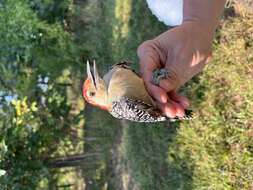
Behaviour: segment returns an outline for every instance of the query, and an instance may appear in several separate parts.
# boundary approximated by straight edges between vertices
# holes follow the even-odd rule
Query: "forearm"
[[[188,22],[195,21],[200,23],[201,24],[205,25],[210,32],[213,32],[216,28],[218,24],[226,1],[224,0],[184,0],[183,15],[183,23]]]

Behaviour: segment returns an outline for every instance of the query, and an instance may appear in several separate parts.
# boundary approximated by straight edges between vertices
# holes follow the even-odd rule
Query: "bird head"
[[[95,60],[93,63],[93,68],[92,70],[89,62],[87,62],[87,78],[84,82],[83,86],[82,91],[83,96],[86,101],[91,104],[105,110],[109,110],[108,101],[107,102],[108,97],[106,84],[105,83],[103,79],[99,76],[96,65]]]

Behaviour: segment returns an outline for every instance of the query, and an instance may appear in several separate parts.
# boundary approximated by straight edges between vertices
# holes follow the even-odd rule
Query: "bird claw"
[[[159,85],[160,80],[165,79],[167,79],[169,77],[169,73],[167,69],[163,68],[162,69],[158,68],[160,69],[155,69],[153,72],[152,78],[152,82],[156,85]]]

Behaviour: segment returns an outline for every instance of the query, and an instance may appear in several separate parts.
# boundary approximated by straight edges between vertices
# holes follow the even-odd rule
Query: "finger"
[[[151,66],[147,66],[143,73],[143,79],[146,86],[147,90],[151,95],[153,97],[157,100],[162,103],[166,103],[167,101],[167,95],[166,91],[165,91],[161,88],[159,86],[153,85],[151,81],[152,77],[153,70],[151,69],[154,68],[150,65]]]
[[[139,62],[140,66],[141,75],[145,75],[146,74],[151,80],[152,74],[155,69],[160,67],[160,64],[156,62],[159,60],[157,60],[151,56],[149,55],[147,55],[144,57],[139,58]]]
[[[169,92],[177,89],[178,87],[179,89],[179,80],[178,75],[176,71],[177,69],[173,66],[168,63],[166,63],[165,69],[167,70],[168,74],[166,78],[160,80],[159,82],[159,86],[165,90],[167,92]]]
[[[147,82],[145,83],[146,85],[147,90],[151,96],[155,98],[155,99],[161,103],[166,103],[168,99],[168,95],[167,94],[164,90],[157,86],[152,84],[151,82]]]
[[[181,105],[174,101],[171,101],[171,103],[175,109],[176,111],[176,116],[180,118],[185,116],[185,112],[183,107]]]
[[[177,89],[178,85],[177,82],[174,82],[176,81],[168,77],[167,79],[163,79],[159,81],[159,86],[167,92],[169,92]]]
[[[156,51],[153,50],[151,45],[149,45],[149,42],[145,42],[145,43],[141,45],[138,49],[138,54],[140,62],[140,67],[141,73],[147,89],[148,91],[151,95],[153,97],[158,101],[162,103],[166,103],[167,101],[167,95],[165,91],[159,87],[155,85],[152,84],[152,79],[153,71],[158,67],[160,67],[159,59],[159,55],[156,55]]]
[[[152,72],[146,70],[143,74],[143,79],[146,86],[146,88],[150,95],[156,99],[158,101],[162,103],[166,103],[168,98],[167,98],[168,96],[165,90],[164,90],[158,86],[157,86],[153,84],[152,84],[151,80],[152,76]]]
[[[163,104],[159,102],[156,102],[158,107],[167,117],[171,118],[175,118],[177,113],[177,109],[175,107],[171,102],[166,102],[168,103]]]
[[[145,42],[139,46],[137,51],[139,59],[140,69],[142,75],[146,75],[145,76],[149,81],[149,77],[152,77],[152,73],[154,69],[156,69],[159,65],[159,58],[156,53],[153,49],[152,47],[152,43],[151,41],[147,41]]]
[[[189,100],[185,97],[180,95],[175,91],[172,91],[168,93],[169,97],[173,100],[178,103],[185,109],[187,109],[190,105],[190,104]]]
[[[148,68],[144,71],[143,76],[143,77],[147,90],[151,95],[153,97],[157,100],[162,103],[166,103],[167,101],[167,96],[168,96],[166,92],[167,91],[165,91],[161,88],[160,87],[155,85],[151,82],[152,76],[153,71],[150,70],[150,68]]]

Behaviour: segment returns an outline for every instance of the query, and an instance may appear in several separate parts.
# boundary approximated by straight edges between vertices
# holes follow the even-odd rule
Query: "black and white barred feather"
[[[155,122],[170,121],[172,122],[178,120],[187,120],[192,119],[192,111],[190,110],[186,110],[186,114],[184,117],[180,118],[177,117],[173,118],[169,118],[165,116],[162,115],[161,111],[160,111],[156,108],[154,106],[150,105],[138,100],[134,100],[126,97],[122,97],[119,101],[115,101],[112,106],[111,115],[119,119],[124,119],[137,122]]]

